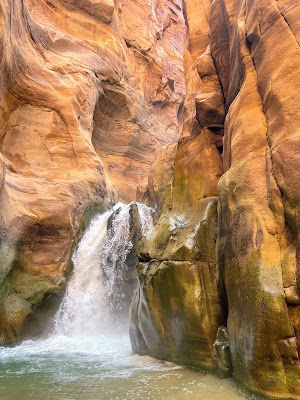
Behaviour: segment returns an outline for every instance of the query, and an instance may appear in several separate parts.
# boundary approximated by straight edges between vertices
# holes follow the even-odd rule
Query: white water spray
[[[55,333],[71,336],[96,336],[110,328],[113,318],[114,311],[120,308],[124,295],[121,288],[127,268],[126,261],[133,245],[130,239],[130,228],[131,220],[130,213],[132,206],[118,203],[113,209],[95,218],[91,223],[89,229],[85,232],[73,257],[74,270],[68,286],[66,294],[56,317],[55,324]],[[147,206],[137,203],[132,203],[137,206],[139,217],[139,234],[143,235],[152,225],[152,210]]]
[[[128,335],[114,335],[115,330],[110,323],[111,306],[118,302],[113,295],[120,280],[118,273],[119,269],[125,268],[128,261],[124,254],[131,255],[132,219],[128,216],[132,207],[118,204],[113,210],[95,218],[84,235],[73,258],[74,271],[69,283],[67,292],[56,318],[56,332],[45,339],[24,341],[20,346],[1,348],[0,379],[0,399],[41,400],[39,399],[106,400],[118,399],[123,400],[143,399],[168,400],[244,400],[244,396],[238,394],[228,381],[222,380],[221,386],[219,380],[207,374],[200,374],[164,361],[159,361],[146,356],[132,355]],[[139,211],[139,231],[144,232],[152,226],[151,210],[144,206],[136,204]],[[109,331],[103,329],[107,324]]]

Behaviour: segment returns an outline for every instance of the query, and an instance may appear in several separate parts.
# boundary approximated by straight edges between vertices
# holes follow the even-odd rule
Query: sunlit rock
[[[144,186],[147,193],[148,175],[156,150],[177,142],[179,136],[177,114],[185,94],[184,75],[182,62],[186,32],[182,2],[164,1],[152,3],[105,0],[82,0],[78,1],[60,0],[23,0],[15,2],[4,0],[0,7],[1,98],[0,103],[0,173],[1,207],[0,211],[1,263],[0,280],[3,284],[0,301],[4,305],[6,296],[13,295],[30,302],[34,314],[51,293],[63,293],[65,277],[71,269],[70,256],[81,227],[84,212],[93,205],[103,210],[119,200],[127,202],[136,200],[138,187]],[[16,329],[7,338],[5,317],[0,320],[1,343],[14,342],[22,331],[23,317],[15,321]],[[27,290],[20,290],[20,279],[25,276],[32,293],[28,298]],[[150,196],[145,195],[145,202],[151,201]]]
[[[202,33],[201,40],[193,41],[192,30],[190,40],[191,51],[185,53],[185,64],[187,95],[184,103],[182,136],[178,144],[174,164],[173,179],[167,189],[161,214],[157,223],[142,239],[137,253],[141,263],[138,269],[140,287],[132,304],[131,313],[131,340],[135,351],[141,354],[146,354],[184,364],[216,371],[218,367],[213,351],[218,329],[223,323],[218,287],[219,276],[216,263],[215,248],[217,237],[217,183],[223,172],[222,160],[218,150],[219,138],[218,130],[223,128],[224,112],[222,97],[210,98],[220,87],[214,67],[210,63],[211,71],[206,65],[211,62],[210,53],[206,51],[209,43],[209,27],[207,23],[198,29]],[[197,15],[192,4],[187,3],[187,14],[189,26],[195,26]],[[204,59],[202,79],[196,67],[196,61],[202,54]],[[219,108],[221,117],[215,115]],[[204,101],[200,107],[200,96]]]
[[[300,150],[299,75],[300,7],[295,0],[77,0],[2,0],[0,8],[1,95],[0,100],[0,344],[14,344],[22,335],[30,320],[38,331],[40,317],[50,320],[46,303],[63,294],[67,275],[72,270],[71,254],[95,213],[101,214],[119,200],[129,203],[138,200],[155,207],[155,226],[146,232],[138,247],[138,272],[139,286],[132,303],[130,333],[132,345],[135,352],[211,370],[225,376],[233,374],[236,381],[251,391],[275,398],[300,399],[300,281],[299,264]],[[132,267],[137,261],[135,251],[120,250],[118,241],[113,241],[116,251],[104,255],[111,265],[119,265],[125,254]],[[137,208],[134,204],[131,208],[130,239],[137,246],[138,228]],[[132,268],[125,279],[124,292],[132,293],[136,273]],[[92,265],[98,254],[92,245],[84,250]],[[108,298],[124,285],[123,278],[115,281]],[[122,215],[122,207],[109,222],[110,226]],[[124,296],[124,304],[128,305],[131,296]],[[75,288],[76,299],[82,288]],[[100,240],[96,233],[92,240]]]

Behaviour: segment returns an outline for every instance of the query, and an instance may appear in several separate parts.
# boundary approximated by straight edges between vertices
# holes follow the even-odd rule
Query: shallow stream
[[[36,341],[27,341],[17,347],[0,349],[0,400],[237,400],[246,398],[235,387],[231,380],[220,380],[210,375],[198,373],[167,362],[162,362],[151,358],[132,355],[128,335],[115,336],[119,328],[115,323],[114,314],[123,298],[123,294],[120,290],[120,283],[126,271],[126,257],[133,244],[129,241],[130,225],[130,205],[124,205],[119,203],[111,210],[95,218],[84,235],[73,257],[74,270],[64,298],[53,323],[53,332],[47,339]],[[139,212],[139,227],[142,234],[152,226],[151,209],[136,202]],[[120,330],[128,333],[128,325]],[[111,229],[107,228],[111,218]]]
[[[102,336],[95,338],[90,338],[55,336],[42,341],[28,341],[17,347],[1,349],[0,382],[0,400],[7,400],[234,400],[245,399],[242,393],[237,390],[231,380],[221,380],[208,374],[200,373],[177,366],[171,363],[158,361],[149,357],[132,356],[129,340],[126,336],[113,338]]]

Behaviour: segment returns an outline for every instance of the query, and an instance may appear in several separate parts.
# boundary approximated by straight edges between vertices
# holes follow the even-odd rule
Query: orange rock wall
[[[224,143],[224,164],[225,172],[219,183],[219,267],[223,273],[228,302],[228,327],[233,365],[236,379],[257,391],[281,397],[300,397],[299,327],[299,268],[297,260],[299,194],[296,185],[299,161],[299,153],[297,149],[300,144],[298,117],[299,60],[300,54],[297,38],[297,27],[293,23],[300,10],[292,1],[264,1],[244,2],[238,1],[215,1],[212,8],[211,21],[212,31],[219,36],[220,26],[220,9],[223,15],[222,30],[227,33],[223,46],[215,46],[212,51],[224,90],[228,112],[226,117]]]
[[[173,179],[162,213],[157,224],[141,242],[139,256],[144,268],[139,268],[140,290],[133,303],[132,316],[137,331],[131,335],[140,339],[140,344],[133,340],[134,347],[157,357],[165,349],[165,358],[215,370],[223,365],[215,351],[220,339],[216,334],[216,322],[226,324],[230,349],[232,366],[235,380],[252,391],[276,398],[300,399],[300,323],[299,248],[298,242],[300,194],[298,188],[300,131],[299,126],[299,66],[300,6],[293,0],[278,1],[272,0],[185,0],[185,7],[189,38],[184,60],[187,92],[183,112],[183,127],[175,159]],[[210,259],[211,276],[218,285],[218,299],[211,292],[211,279],[205,277],[207,286],[194,283],[184,290],[189,292],[189,300],[175,294],[163,282],[161,275],[169,276],[179,293],[190,278],[186,265],[203,260],[213,245],[218,260]],[[198,206],[218,194],[218,231],[216,241],[208,234],[201,236],[197,231],[205,219]],[[206,305],[206,312],[211,312],[210,323],[204,330],[187,329],[188,319],[193,320],[199,302]],[[182,328],[175,338],[159,334],[162,343],[153,340],[153,332],[159,332],[160,324],[154,322],[162,320],[163,326],[167,326],[175,319],[181,320]],[[192,339],[202,341],[203,354],[195,345],[193,353],[186,343]],[[182,318],[181,310],[184,306],[189,316],[190,304],[194,304],[193,317]],[[144,322],[144,314],[153,315],[151,329]],[[180,261],[182,270],[175,280],[173,271]],[[196,152],[188,145],[197,141],[202,144]],[[158,319],[156,309],[171,308]],[[214,346],[206,339],[212,334],[216,335]],[[217,192],[209,183],[219,179]],[[217,156],[216,148],[222,153],[222,167]],[[206,313],[202,312],[198,319],[207,322]],[[169,289],[169,298],[158,300]],[[203,266],[199,266],[198,275],[203,274]],[[153,295],[154,287],[157,293],[156,304]],[[214,225],[213,218],[207,224]],[[162,264],[155,267],[158,259]]]
[[[148,175],[155,153],[163,147],[177,142],[179,133],[177,115],[185,93],[184,76],[182,62],[186,32],[181,0],[130,1],[92,0],[71,1],[67,0],[2,0],[0,6],[1,97],[0,102],[0,169],[1,199],[0,222],[2,244],[1,251],[1,297],[17,296],[15,313],[3,306],[0,321],[0,335],[3,341],[13,341],[19,336],[23,320],[47,295],[59,290],[63,284],[73,242],[81,223],[84,210],[94,205],[105,207],[117,200],[128,202],[136,199],[137,188],[147,186]],[[35,287],[36,279],[43,280],[37,294],[34,289],[28,294],[27,286]],[[19,306],[21,318],[16,317]]]
[[[84,210],[89,216],[117,200],[128,202],[137,198],[157,206],[157,225],[143,238],[139,251],[139,290],[133,302],[131,332],[134,351],[217,371],[234,372],[235,379],[252,391],[278,398],[300,399],[300,349],[299,184],[299,167],[300,7],[295,0],[78,0],[2,0],[0,4],[0,88],[0,197],[0,343],[12,343],[21,336],[24,323],[47,298],[63,289],[74,239],[78,236]],[[218,353],[223,343],[231,355]]]

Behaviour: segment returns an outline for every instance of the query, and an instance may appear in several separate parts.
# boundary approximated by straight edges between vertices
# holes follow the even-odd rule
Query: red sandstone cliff
[[[48,294],[58,291],[63,284],[73,241],[78,232],[84,210],[94,205],[105,208],[115,200],[127,202],[135,200],[137,190],[146,190],[148,175],[155,153],[168,144],[176,143],[178,138],[178,114],[185,92],[182,62],[186,32],[181,1],[164,1],[148,2],[142,1],[82,0],[77,2],[62,0],[3,0],[0,4],[1,38],[0,110],[1,194],[0,222],[2,243],[0,251],[1,310],[0,326],[2,342],[13,341],[19,336],[23,321]]]
[[[132,320],[131,335],[133,347],[137,352],[210,369],[222,374],[234,372],[235,380],[253,391],[281,398],[300,398],[300,303],[298,239],[299,219],[299,201],[298,178],[300,162],[299,149],[300,145],[298,111],[300,80],[299,67],[300,7],[293,1],[254,0],[250,1],[234,0],[185,0],[186,14],[189,36],[189,44],[184,58],[187,92],[184,111],[184,124],[175,159],[173,182],[158,223],[141,242],[139,253],[141,264],[138,270],[140,283],[139,290],[132,304]],[[218,211],[212,205],[218,201]]]
[[[72,248],[86,210],[86,217],[117,200],[130,201],[137,198],[152,202],[161,214],[156,225],[142,240],[139,251],[141,264],[138,268],[140,287],[132,305],[131,338],[135,351],[228,374],[233,372],[236,380],[251,390],[276,397],[300,399],[300,381],[299,210],[299,158],[300,6],[293,0],[126,0],[14,0],[0,0],[1,39],[0,162],[1,209],[0,284],[0,333],[2,342],[12,342],[22,334],[23,324],[48,295],[62,290]]]

